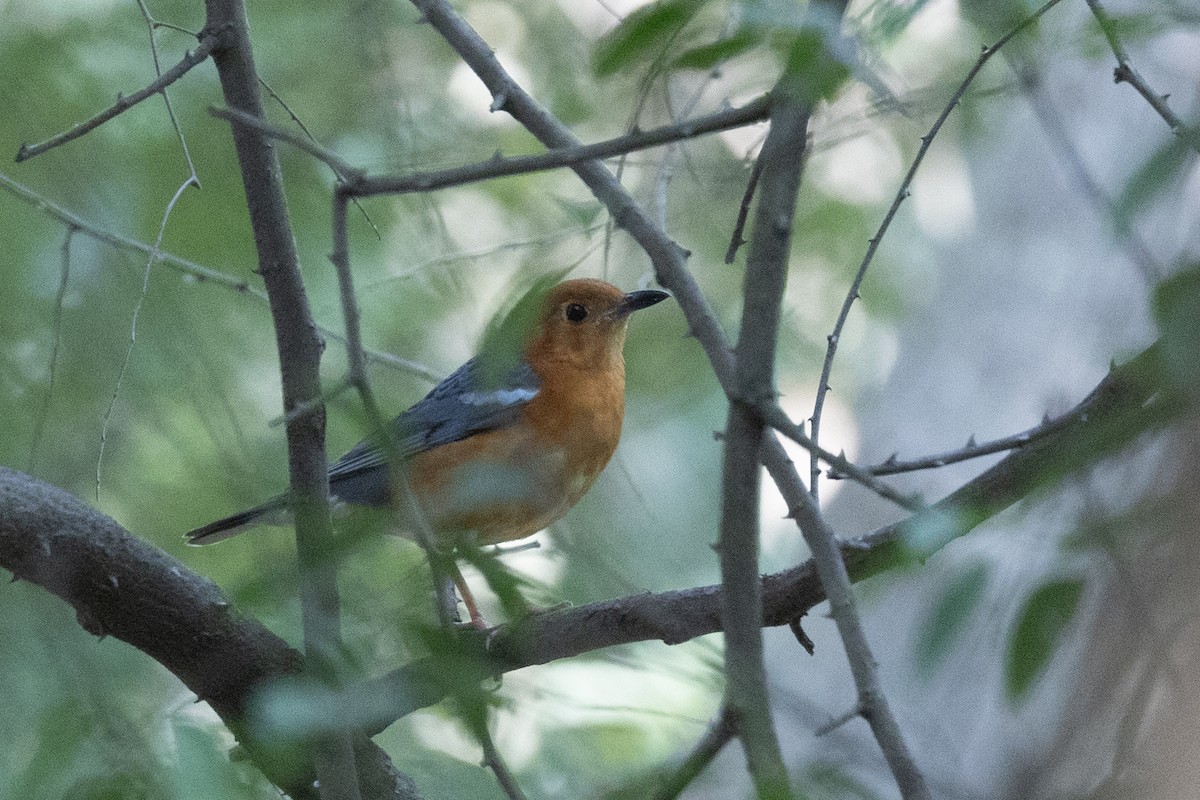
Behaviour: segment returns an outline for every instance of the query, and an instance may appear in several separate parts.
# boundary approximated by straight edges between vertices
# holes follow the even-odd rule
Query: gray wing
[[[474,358],[442,381],[421,400],[390,423],[391,431],[402,456],[408,456],[514,422],[523,406],[537,395],[541,381],[524,358],[501,380],[485,380],[484,369]],[[390,489],[385,457],[376,437],[361,442],[330,466],[329,475],[332,490],[341,500],[362,505],[386,504]]]

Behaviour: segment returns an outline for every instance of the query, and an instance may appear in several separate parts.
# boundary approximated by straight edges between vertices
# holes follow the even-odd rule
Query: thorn
[[[724,440],[724,434],[722,431],[714,430],[713,433],[713,437],[714,441],[718,441],[719,442]]]
[[[971,434],[968,439],[966,445],[966,449],[974,449],[978,446],[975,435]]]
[[[885,465],[893,465],[898,463],[898,452],[893,452],[884,462]]]
[[[1043,416],[1041,423],[1041,425],[1045,425],[1049,424],[1051,420],[1050,416],[1047,411]]]

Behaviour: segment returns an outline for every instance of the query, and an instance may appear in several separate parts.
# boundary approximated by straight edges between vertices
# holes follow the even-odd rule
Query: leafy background
[[[939,137],[871,271],[841,342],[823,442],[863,462],[936,451],[1026,428],[1075,404],[1118,361],[1152,342],[1160,325],[1194,331],[1200,184],[1195,159],[1130,87],[1111,82],[1112,56],[1085,4],[1064,2],[987,67]],[[1173,489],[1196,450],[1188,430],[1144,444],[995,519],[923,566],[861,585],[869,630],[895,709],[937,793],[949,796],[1085,796],[1103,779],[1172,794],[1200,764],[1153,737],[1195,710],[1180,654],[1193,639],[1186,530],[1195,499]],[[65,227],[6,192],[1,195],[0,462],[70,489],[222,586],[240,606],[295,643],[300,637],[289,533],[272,528],[216,548],[186,549],[181,532],[277,493],[286,481],[274,340],[264,302],[155,263],[141,299],[146,257],[72,234],[66,291],[58,304]],[[59,601],[21,583],[1,590],[0,797],[270,797],[274,792],[249,766],[225,764],[230,736],[173,678],[127,645],[86,635]],[[367,343],[446,375],[473,352],[494,313],[529,279],[565,266],[633,288],[650,281],[649,265],[569,172],[554,171],[421,195],[368,200],[350,223]],[[827,335],[861,256],[926,130],[980,50],[1033,8],[1031,4],[966,2],[852,3],[849,17],[875,81],[892,97],[852,83],[820,112],[800,205],[779,362],[781,402],[796,420],[808,416]],[[723,396],[677,310],[665,304],[635,317],[627,350],[629,393],[624,440],[615,462],[576,510],[509,563],[533,583],[526,593],[547,606],[713,582]],[[323,144],[373,173],[430,170],[540,149],[507,115],[487,113],[488,93],[408,5],[256,2],[249,9],[259,72]],[[662,3],[640,12],[620,3],[465,3],[459,6],[521,83],[588,142],[666,122],[695,99],[697,113],[748,100],[772,85],[781,57],[760,23],[786,25],[794,8],[768,3]],[[531,797],[639,795],[650,773],[696,741],[721,698],[720,638],[709,637],[683,646],[637,645],[511,674],[497,688],[496,739]],[[0,2],[0,154],[67,128],[154,77],[147,27],[135,2]],[[188,168],[160,98],[55,151],[2,172],[107,231],[151,243]],[[768,631],[769,673],[785,750],[799,785],[815,797],[887,797],[894,789],[862,722],[813,736],[854,700],[834,626],[818,615],[806,622],[818,654],[801,656],[788,631]],[[722,263],[762,126],[690,141],[671,156],[665,195],[662,149],[621,161],[623,182],[664,219],[728,330],[736,329],[742,266]],[[169,91],[203,189],[186,191],[163,228],[163,249],[256,285],[254,252],[227,125],[206,112],[222,100],[211,63],[201,65]],[[425,571],[415,547],[392,538],[367,540],[342,571],[348,645],[365,673],[380,673],[412,655],[408,624],[426,615]],[[1196,119],[1200,17],[1190,3],[1162,1],[1111,6],[1138,67],[1185,119]],[[379,740],[429,798],[502,797],[470,738],[444,707],[397,722]],[[328,261],[331,172],[306,154],[280,146],[290,209],[317,319],[340,330],[336,281]],[[825,482],[823,497],[835,528],[849,537],[894,518],[895,511],[859,490]],[[804,558],[803,546],[770,490],[763,508],[765,572]],[[690,792],[693,797],[748,796],[740,752],[732,747]],[[371,375],[384,407],[401,410],[429,389],[429,379],[381,365]],[[330,451],[339,454],[365,434],[365,421],[352,394],[330,402]],[[896,481],[935,499],[981,468],[973,463]],[[200,3],[154,2],[154,17],[193,30],[203,25]],[[165,28],[154,35],[167,66],[194,40]],[[1158,760],[1140,769],[1124,743],[1131,725]],[[332,387],[344,373],[344,354],[330,341],[323,371]]]

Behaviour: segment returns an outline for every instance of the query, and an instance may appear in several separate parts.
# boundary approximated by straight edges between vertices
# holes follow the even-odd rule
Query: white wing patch
[[[534,398],[538,393],[538,389],[524,388],[516,388],[512,389],[504,389],[488,392],[466,392],[459,395],[456,399],[460,402],[467,405],[481,406],[492,405],[510,406],[526,402]]]

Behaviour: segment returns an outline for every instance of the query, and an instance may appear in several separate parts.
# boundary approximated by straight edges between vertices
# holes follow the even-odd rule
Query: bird
[[[625,388],[624,346],[630,314],[663,301],[670,294],[652,288],[627,293],[606,281],[579,277],[527,295],[524,313],[510,313],[505,324],[510,329],[490,345],[486,339],[480,353],[435,386],[425,397],[390,422],[387,437],[401,460],[404,479],[437,546],[450,549],[463,542],[489,546],[530,537],[564,516],[590,488],[614,454],[622,429]],[[379,434],[363,440],[328,467],[331,498],[352,506],[391,506],[397,502],[396,484]],[[204,525],[184,534],[190,544],[201,545],[224,540],[255,525],[275,521],[289,506],[286,493],[255,507]],[[474,626],[487,628],[472,594],[451,560],[454,578]]]

